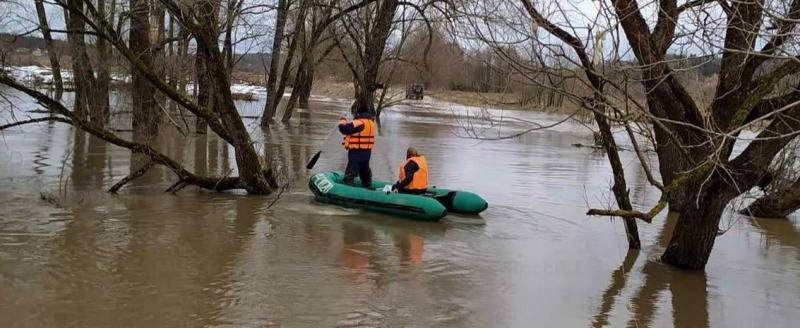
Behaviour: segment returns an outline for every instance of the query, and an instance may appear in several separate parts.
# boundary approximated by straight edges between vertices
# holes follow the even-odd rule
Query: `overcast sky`
[[[588,27],[596,22],[598,26],[593,29],[592,34],[609,27],[609,23],[597,18],[600,11],[600,2],[595,0],[578,0],[558,1],[534,1],[543,14],[547,15],[556,23],[565,27],[571,25],[575,28],[575,32],[590,47],[595,42],[586,36],[589,32]],[[18,0],[14,3],[4,0],[0,0],[0,28],[3,32],[16,33],[22,33],[35,29],[38,24],[33,0]],[[256,16],[244,17],[248,27],[241,27],[236,31],[239,37],[249,34],[260,35],[253,40],[237,45],[236,52],[268,52],[271,44],[271,35],[274,20],[273,12]],[[52,5],[45,4],[51,28],[56,29],[64,29],[63,10]],[[649,19],[652,26],[656,7],[654,0],[640,0],[639,2],[645,17]],[[688,15],[682,15],[678,31],[691,31],[695,17]],[[698,47],[694,47],[678,44],[670,51],[683,53],[700,54],[704,52]],[[603,57],[608,58],[613,57],[611,51],[614,43],[610,34],[603,38]],[[485,30],[495,32],[495,36],[514,38],[513,31],[500,29],[496,26],[483,26]],[[509,10],[516,10],[521,14],[519,1],[512,1],[508,0],[499,2]],[[559,42],[541,30],[538,35],[548,42]],[[619,33],[618,37],[623,49],[628,48],[624,34]],[[518,23],[525,24],[530,24],[528,16],[519,15]],[[249,3],[263,3],[265,0],[248,0]],[[489,0],[471,3],[485,4],[494,2]],[[63,39],[64,34],[56,33],[53,37]],[[40,36],[40,33],[36,32],[31,35]],[[499,30],[507,35],[500,35]],[[624,57],[630,55],[623,52]]]

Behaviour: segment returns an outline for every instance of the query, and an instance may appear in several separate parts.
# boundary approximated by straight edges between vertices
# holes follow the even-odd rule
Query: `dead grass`
[[[521,95],[510,93],[484,93],[463,91],[443,90],[426,90],[426,97],[431,97],[437,100],[468,106],[499,108],[504,109],[527,110],[554,113],[571,114],[580,109],[570,102],[565,102],[564,106],[556,107],[547,107],[530,105],[528,106],[520,106]]]
[[[340,98],[351,99],[354,95],[354,88],[352,83],[348,83],[331,81],[322,80],[320,81],[315,81],[313,87],[312,94],[317,95],[331,97],[336,98]]]

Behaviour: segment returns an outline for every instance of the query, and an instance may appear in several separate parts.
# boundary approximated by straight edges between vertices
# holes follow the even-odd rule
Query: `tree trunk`
[[[292,94],[286,104],[286,107],[281,120],[282,123],[288,123],[290,120],[301,94],[303,93],[303,89],[306,85],[306,74],[313,61],[312,57],[313,55],[313,45],[310,45],[310,41],[307,37],[306,28],[304,24],[298,28],[295,29],[296,36],[302,43],[300,46],[302,52],[293,83],[292,90]]]
[[[251,194],[269,194],[271,189],[267,180],[267,172],[262,169],[261,162],[254,148],[248,131],[236,109],[230,90],[230,86],[227,75],[227,71],[222,63],[221,56],[214,48],[209,49],[198,49],[202,54],[200,58],[207,60],[205,67],[207,74],[215,92],[213,97],[214,111],[218,116],[231,137],[234,149],[238,172],[240,177],[245,184],[245,189]]]
[[[680,178],[682,172],[687,172],[690,168],[686,167],[687,161],[680,158],[684,157],[679,149],[681,145],[676,145],[675,141],[670,139],[661,127],[656,126],[654,127],[656,143],[656,150],[659,159],[658,163],[663,185],[666,187],[670,187],[676,179]],[[670,211],[680,212],[686,202],[687,197],[690,197],[690,191],[683,188],[674,188],[669,192],[668,199],[668,207]]]
[[[288,123],[290,120],[296,106],[297,102],[300,97],[301,91],[305,82],[304,80],[305,78],[303,71],[304,62],[306,61],[306,58],[303,58],[301,63],[298,68],[298,73],[296,76],[293,86],[292,93],[288,101],[284,112],[281,121],[283,123]]]
[[[131,67],[132,79],[133,119],[132,125],[134,129],[143,129],[152,134],[157,133],[158,125],[158,117],[156,109],[156,103],[154,95],[155,91],[150,82],[135,67]],[[153,67],[153,60],[150,42],[150,9],[148,0],[131,0],[130,6],[131,20],[129,47],[132,52],[138,56],[140,61],[145,65],[149,67]]]
[[[175,22],[174,17],[171,13],[169,16],[168,31],[168,37],[170,41],[167,48],[168,68],[168,85],[176,90],[178,86],[178,80],[177,76],[181,70],[178,66],[178,57],[176,54],[174,41],[172,41],[175,37]],[[174,101],[168,101],[170,112],[176,111],[178,106]]]
[[[261,161],[254,147],[248,131],[241,118],[235,106],[230,90],[230,83],[222,54],[219,49],[217,27],[219,2],[213,1],[200,3],[197,16],[200,28],[196,31],[197,37],[197,57],[204,61],[202,69],[209,80],[211,86],[210,88],[214,93],[212,102],[213,106],[214,117],[219,119],[230,140],[229,142],[234,148],[238,172],[245,189],[251,194],[269,194],[272,190],[267,180],[268,172],[262,168]]]
[[[787,187],[777,190],[771,190],[765,195],[759,198],[746,209],[742,211],[742,214],[751,214],[756,217],[773,218],[783,218],[800,209],[800,179]]]
[[[152,63],[159,75],[166,79],[168,78],[169,70],[165,47],[166,37],[166,7],[161,3],[157,1],[153,1],[151,9],[151,16],[154,21],[151,25],[151,29],[154,23],[156,32],[155,39],[156,40],[151,46],[151,53]],[[156,105],[162,108],[166,106],[166,95],[154,88],[155,93],[153,95]]]
[[[230,81],[233,72],[235,61],[235,55],[232,42],[232,35],[236,19],[239,12],[244,1],[228,0],[227,3],[226,22],[225,27],[225,33],[223,53],[223,57],[229,79]]]
[[[288,11],[288,0],[279,0],[278,3],[276,24],[271,53],[270,64],[268,75],[266,88],[268,93],[264,111],[262,115],[261,126],[268,126],[274,115],[277,106],[276,101],[277,97],[276,86],[280,61],[281,48]],[[288,70],[288,65],[283,68]]]
[[[180,30],[180,40],[178,44],[178,57],[176,61],[176,71],[177,88],[182,92],[186,92],[187,78],[187,74],[184,74],[184,72],[187,68],[188,54],[188,47],[190,36],[188,32],[184,28],[179,26]]]
[[[716,238],[718,233],[719,222],[726,205],[736,196],[729,191],[722,177],[715,172],[709,177],[701,174],[685,184],[697,192],[693,194],[693,200],[685,203],[680,213],[671,239],[662,257],[664,262],[680,268],[696,270],[703,269],[707,263]]]
[[[50,31],[49,23],[48,23],[45,9],[43,4],[43,0],[35,0],[35,4],[40,27],[41,27],[44,40],[50,63],[53,76],[53,84],[55,91],[55,100],[61,100],[63,93],[63,84],[59,59],[59,55],[56,51]]]
[[[605,107],[602,103],[598,102],[595,105],[594,118],[598,125],[602,138],[602,144],[605,150],[612,168],[614,179],[614,184],[612,187],[613,194],[620,209],[629,211],[633,209],[631,204],[624,174],[624,170],[612,132],[607,120],[602,114],[606,112]],[[626,230],[626,234],[630,249],[640,249],[641,245],[636,222],[634,218],[623,218]],[[603,88],[601,85],[596,88],[602,92]],[[595,98],[599,99],[600,95],[596,93]]]
[[[378,4],[379,6],[375,23],[371,31],[367,33],[364,48],[364,54],[362,60],[364,70],[357,87],[358,92],[355,104],[355,109],[363,106],[367,106],[371,114],[376,114],[374,106],[374,92],[379,70],[387,40],[391,31],[394,16],[399,2],[396,0],[385,0]]]
[[[68,5],[69,9],[65,9],[67,26],[71,32],[67,34],[71,52],[75,98],[73,109],[79,117],[84,118],[88,117],[91,109],[94,107],[94,90],[96,86],[96,81],[87,52],[84,38],[85,22],[78,14],[73,14],[71,11],[83,12],[83,4],[82,0],[69,0]]]
[[[95,107],[90,113],[93,121],[98,121],[107,122],[110,117],[109,92],[111,78],[108,70],[110,50],[104,38],[97,38],[96,44],[97,56],[97,66],[98,70],[97,77],[97,85],[94,91],[95,103]],[[98,14],[104,17],[106,16],[105,0],[97,0],[97,6]]]
[[[195,56],[196,83],[195,87],[197,92],[197,98],[198,104],[202,107],[211,108],[215,110],[214,105],[214,99],[215,91],[209,73],[208,64],[208,60],[203,53],[199,52]],[[196,133],[203,134],[207,133],[207,123],[202,118],[198,117],[195,123],[195,127]]]
[[[303,78],[298,87],[300,88],[296,91],[299,93],[298,106],[301,108],[309,109],[309,102],[312,90],[314,78],[314,72],[315,70],[314,65],[307,61],[306,64],[301,67],[304,73],[302,76]]]

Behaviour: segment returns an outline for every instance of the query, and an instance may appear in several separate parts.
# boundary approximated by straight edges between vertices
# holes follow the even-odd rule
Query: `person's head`
[[[409,158],[415,157],[420,155],[419,154],[416,148],[414,147],[408,147],[406,156],[407,160]]]
[[[356,112],[359,114],[368,114],[369,112],[369,105],[365,104],[360,104],[357,108]]]

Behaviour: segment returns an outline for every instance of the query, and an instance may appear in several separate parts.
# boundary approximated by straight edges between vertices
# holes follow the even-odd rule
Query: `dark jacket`
[[[348,150],[348,160],[358,162],[368,162],[371,157],[371,150],[360,149],[355,149],[351,150]],[[338,126],[339,131],[344,135],[350,135],[361,132],[364,128],[364,124],[357,127],[355,127],[352,121]],[[367,112],[359,112],[355,114],[355,118],[367,118],[372,119],[371,115]]]

